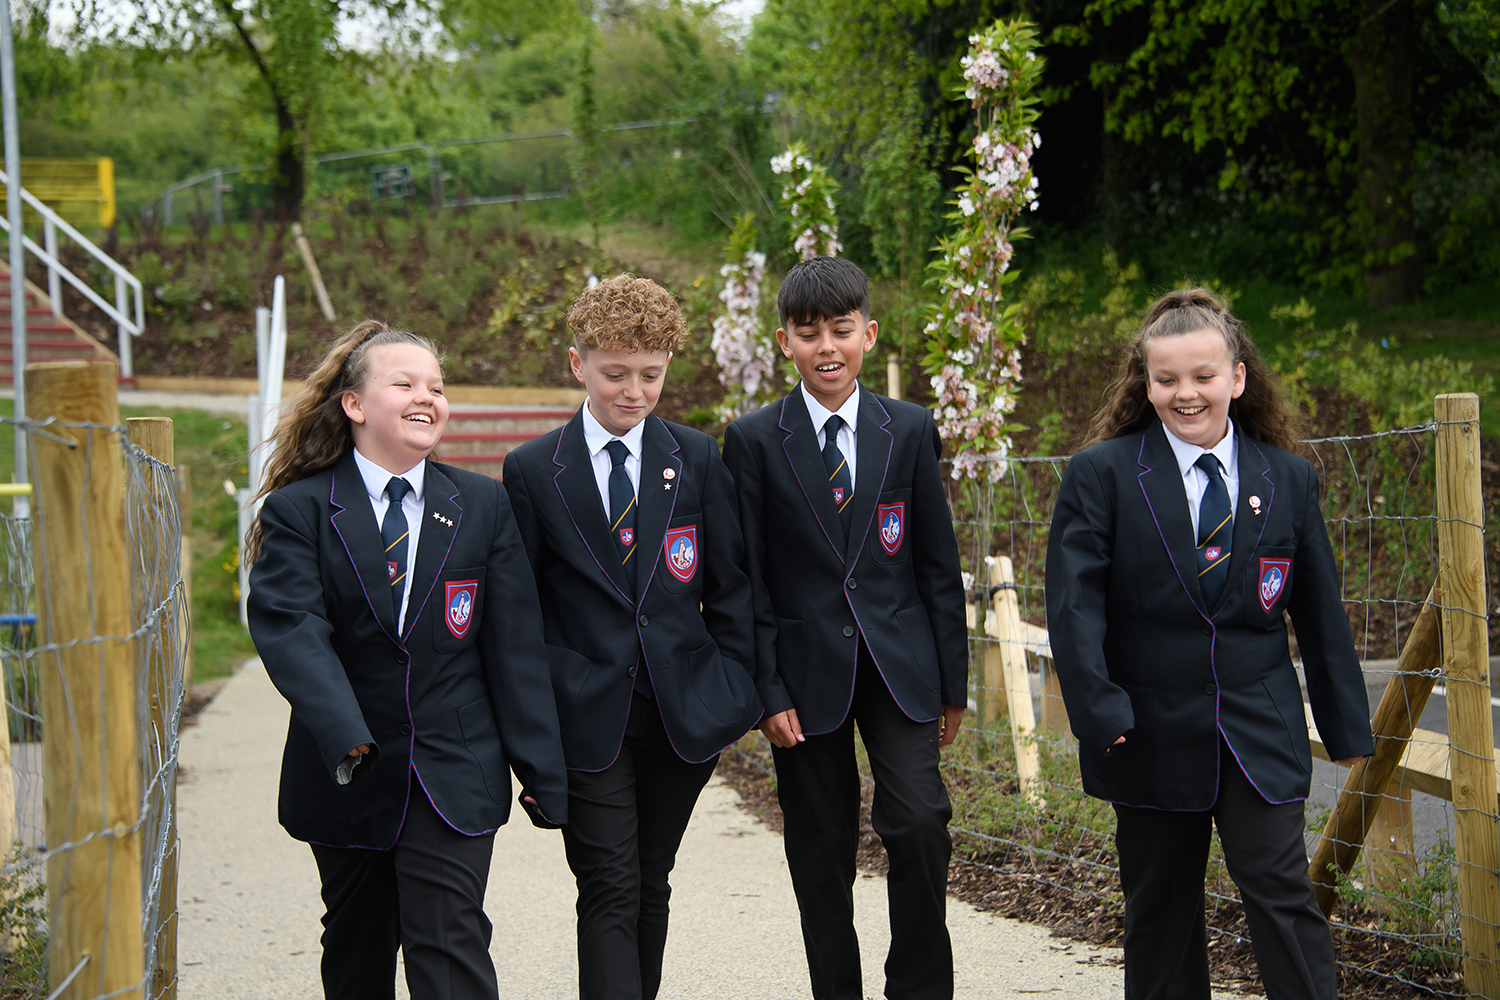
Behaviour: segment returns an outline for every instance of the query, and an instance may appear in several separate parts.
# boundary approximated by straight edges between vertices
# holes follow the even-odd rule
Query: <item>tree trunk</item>
[[[301,143],[295,120],[286,104],[273,92],[276,107],[278,131],[276,154],[276,175],[273,180],[274,202],[278,219],[284,223],[298,220],[306,186],[306,175]]]
[[[1358,154],[1357,226],[1364,263],[1365,292],[1369,305],[1390,306],[1414,301],[1421,293],[1421,267],[1416,252],[1412,189],[1414,129],[1412,99],[1417,19],[1412,11],[1415,0],[1359,0],[1354,6],[1360,21],[1348,52],[1355,82]]]

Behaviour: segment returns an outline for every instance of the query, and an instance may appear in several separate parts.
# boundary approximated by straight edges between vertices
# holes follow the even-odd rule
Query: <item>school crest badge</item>
[[[387,561],[388,579],[394,579],[398,571],[398,563],[394,561]]]
[[[1287,585],[1291,566],[1291,559],[1261,558],[1260,563],[1259,588],[1259,598],[1261,606],[1266,613],[1270,612]]]
[[[451,634],[456,638],[464,639],[471,625],[477,597],[477,579],[466,581],[451,581],[446,583],[446,611],[445,620]]]
[[[628,547],[633,543],[633,528],[626,527],[620,529],[618,533],[619,540],[622,545]]]
[[[832,487],[832,494],[836,507],[841,507],[843,504],[845,496],[845,490],[841,487]]]
[[[880,540],[883,548],[890,555],[895,555],[901,546],[904,536],[904,501],[895,503],[879,505],[877,514],[879,527]]]
[[[1205,556],[1209,563],[1213,563],[1219,561],[1223,549],[1219,546],[1210,546],[1205,549]]]
[[[696,525],[682,528],[669,530],[665,533],[664,544],[667,568],[674,578],[684,583],[691,582],[695,574],[697,564]]]

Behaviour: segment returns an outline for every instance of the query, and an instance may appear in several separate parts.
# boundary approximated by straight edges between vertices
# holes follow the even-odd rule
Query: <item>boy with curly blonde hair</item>
[[[563,830],[568,862],[577,879],[580,1000],[650,1000],[658,993],[668,921],[669,873],[697,797],[711,775],[719,753],[759,722],[762,712],[754,677],[753,612],[733,485],[712,437],[651,415],[663,389],[672,353],[686,338],[686,326],[672,294],[651,280],[621,274],[580,294],[569,313],[571,370],[589,396],[568,425],[521,446],[506,457],[503,480],[538,584],[548,661],[569,775],[569,825]]]

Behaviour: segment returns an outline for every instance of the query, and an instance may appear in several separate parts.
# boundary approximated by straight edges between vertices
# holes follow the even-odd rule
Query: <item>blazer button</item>
[[[627,672],[630,677],[635,677],[638,671],[638,667],[633,665],[629,668]]]
[[[647,626],[649,621],[648,616],[643,614],[639,618],[639,624],[643,627]]]
[[[1212,636],[1214,633],[1214,629],[1212,625],[1206,624],[1202,627],[1203,634]]]
[[[857,589],[857,581],[851,578],[847,582],[847,589],[852,590]]]
[[[846,637],[852,637],[854,634],[854,628],[851,626],[845,626],[843,629],[843,635]]]
[[[1204,693],[1211,696],[1216,694],[1218,690],[1216,684],[1209,683],[1204,686]]]
[[[401,728],[401,733],[404,735],[410,735],[412,730],[410,725],[403,725]]]

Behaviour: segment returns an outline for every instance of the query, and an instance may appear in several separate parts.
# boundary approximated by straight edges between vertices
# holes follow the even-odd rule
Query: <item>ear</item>
[[[776,340],[786,358],[792,358],[789,336],[784,328],[778,328],[775,332]]]
[[[582,368],[582,360],[575,346],[569,346],[568,351],[570,367],[573,374],[578,382],[583,383],[584,379]]]
[[[872,319],[867,321],[864,333],[863,350],[866,354],[873,349],[876,343],[878,332],[878,322]]]
[[[341,398],[341,405],[348,419],[355,424],[363,424],[366,420],[366,416],[363,412],[362,405],[358,393],[353,390],[346,390]]]
[[[1231,398],[1239,398],[1245,390],[1246,386],[1246,367],[1244,363],[1240,362],[1236,366],[1233,378],[1233,383],[1231,393]]]

